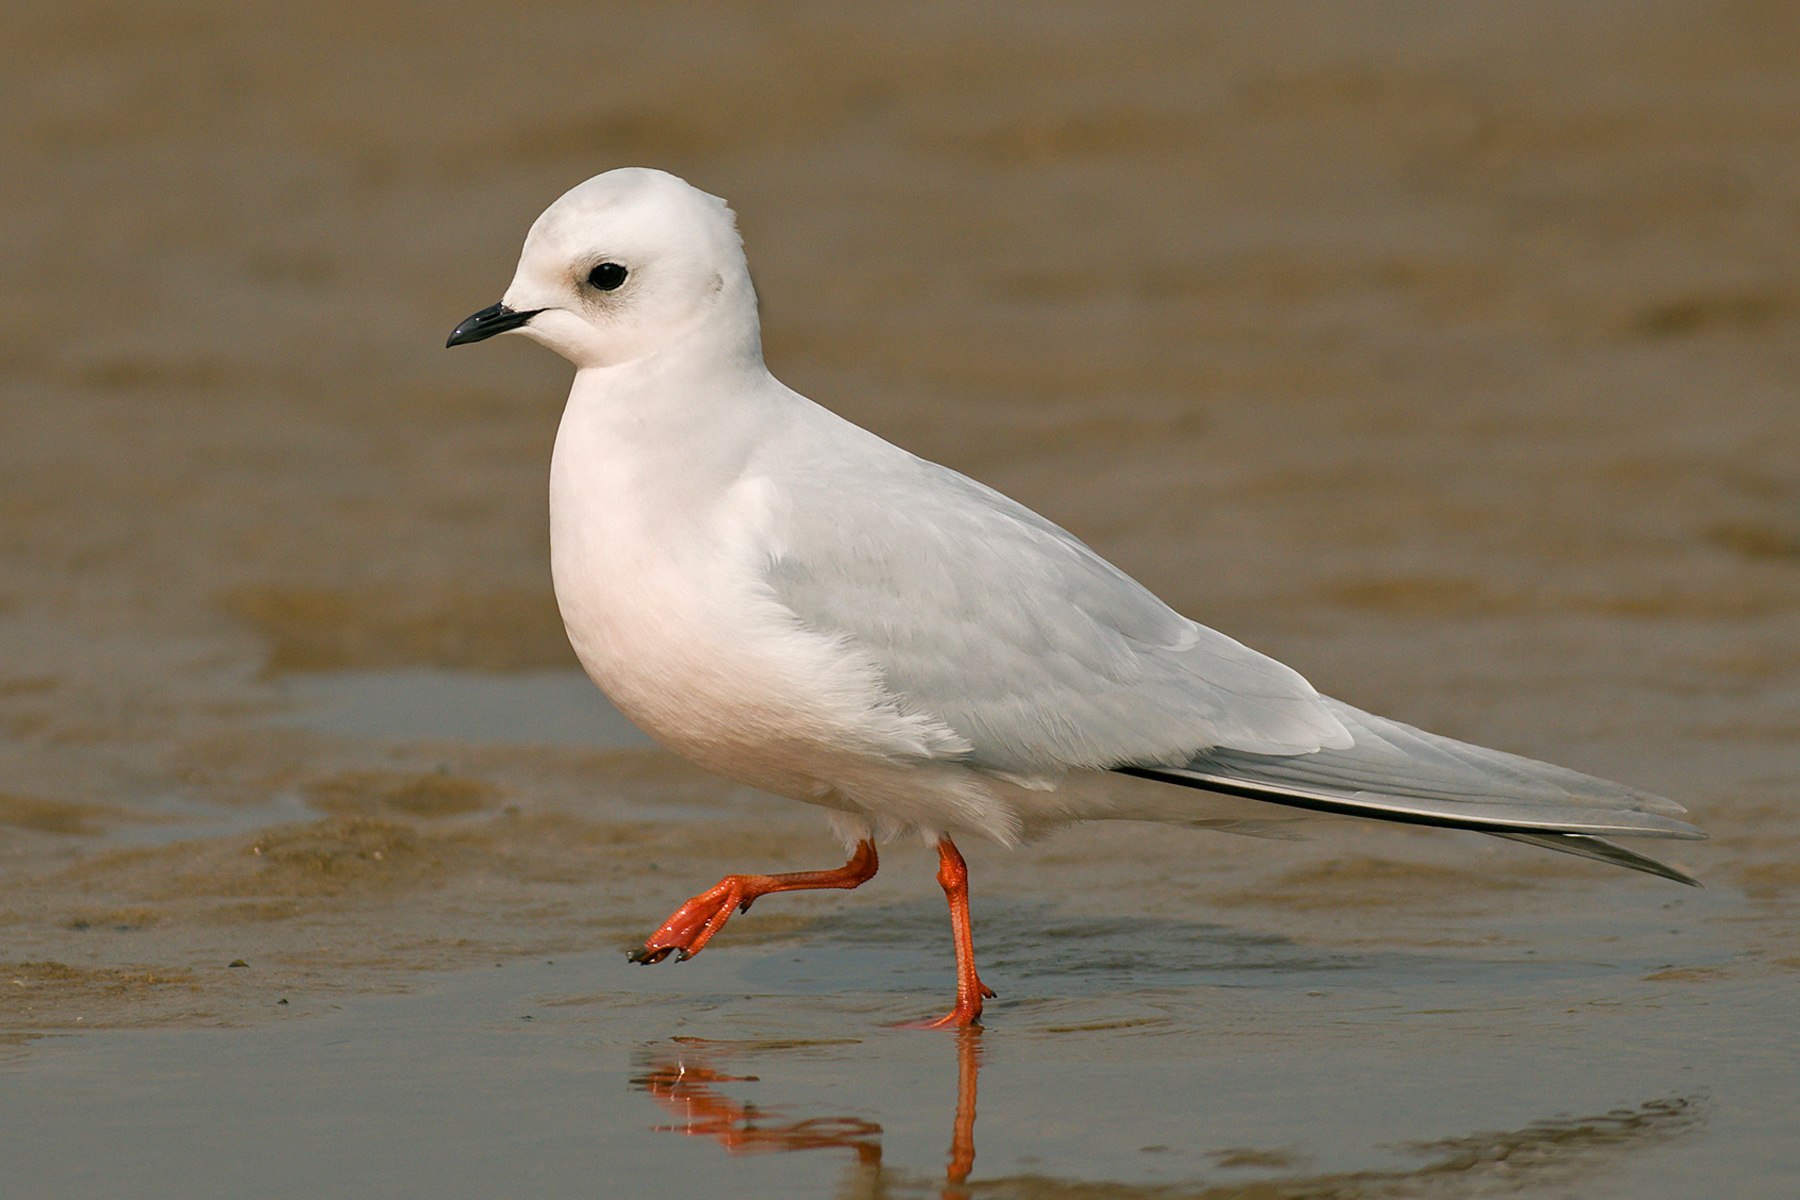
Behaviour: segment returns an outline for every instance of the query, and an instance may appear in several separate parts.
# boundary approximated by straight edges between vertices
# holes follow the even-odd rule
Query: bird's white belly
[[[963,747],[949,731],[917,716],[902,716],[885,700],[876,671],[831,639],[799,628],[761,584],[753,569],[759,555],[728,553],[720,544],[742,544],[742,539],[692,538],[679,547],[631,532],[615,515],[605,528],[590,526],[565,538],[553,535],[553,570],[558,600],[572,645],[589,675],[627,717],[662,743],[713,771],[767,791],[857,813],[894,828],[971,829],[1008,836],[988,826],[1013,824],[1003,813],[976,817],[988,789],[954,760]]]
[[[847,812],[875,831],[974,832],[1005,842],[1015,841],[1021,822],[990,780],[959,762],[968,745],[958,735],[926,716],[899,713],[885,693],[877,670],[834,639],[801,628],[761,582],[756,565],[766,559],[738,529],[723,537],[688,537],[679,545],[634,529],[616,513],[572,531],[553,507],[552,563],[557,596],[570,641],[588,674],[628,718],[662,743],[710,770],[757,788]]]

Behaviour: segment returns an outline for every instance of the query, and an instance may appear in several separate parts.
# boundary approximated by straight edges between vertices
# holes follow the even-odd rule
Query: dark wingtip
[[[1565,853],[1656,876],[1703,890],[1704,885],[1696,878],[1669,865],[1601,838],[1581,834],[1487,831],[1496,836]]]

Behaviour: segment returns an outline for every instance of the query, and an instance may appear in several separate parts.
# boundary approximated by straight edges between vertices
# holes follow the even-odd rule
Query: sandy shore
[[[168,12],[86,3],[14,29],[16,104],[0,105],[0,139],[14,184],[0,204],[0,881],[0,1032],[27,1073],[44,1035],[93,1028],[258,1029],[474,970],[621,949],[725,869],[819,867],[836,852],[814,815],[705,776],[650,748],[547,735],[540,710],[514,712],[487,732],[330,722],[331,707],[432,671],[475,694],[572,669],[547,584],[543,486],[566,368],[523,343],[443,354],[448,328],[500,294],[526,224],[564,187],[632,161],[673,168],[737,205],[762,294],[770,362],[786,381],[905,446],[979,476],[1062,522],[1185,611],[1297,666],[1327,692],[1420,725],[1619,778],[1683,799],[1714,840],[1671,850],[1705,895],[1492,841],[1329,824],[1301,843],[1154,837],[1128,827],[1079,831],[1013,856],[975,849],[977,919],[1000,947],[994,1023],[1048,1028],[1064,970],[1236,931],[1322,954],[1592,962],[1620,938],[1619,982],[1755,1047],[1785,1045],[1800,971],[1800,401],[1800,71],[1792,5],[1507,5],[1446,9],[1045,5],[864,15],[829,6],[550,7],[195,4]],[[875,894],[764,903],[707,956],[788,963],[886,913],[906,932],[879,945],[945,971],[897,978],[876,1009],[934,1008],[949,974],[925,855],[897,847]],[[1157,988],[1206,988],[1218,961],[1178,958],[1173,978],[1107,977],[1125,1011]],[[825,1038],[864,1022],[776,971],[756,978],[759,995],[797,988]],[[1534,1029],[1540,996],[1522,983],[1517,1032]]]

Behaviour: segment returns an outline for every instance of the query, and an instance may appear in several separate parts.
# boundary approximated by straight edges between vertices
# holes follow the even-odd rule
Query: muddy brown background
[[[912,6],[68,2],[9,23],[0,155],[0,1031],[16,1039],[93,1026],[251,1027],[343,997],[407,987],[423,971],[622,945],[724,869],[815,866],[836,852],[811,813],[752,796],[652,751],[534,745],[529,724],[471,740],[332,735],[285,720],[308,677],[429,668],[479,676],[572,667],[548,588],[543,490],[567,367],[522,342],[444,354],[447,330],[501,293],[528,222],[565,188],[612,165],[661,165],[734,203],[763,300],[768,359],[785,382],[895,441],[984,479],[1059,520],[1185,612],[1295,664],[1324,691],[1414,723],[1619,778],[1682,799],[1714,840],[1669,850],[1715,897],[1689,924],[1708,964],[1661,963],[1694,990],[1747,980],[1791,996],[1800,963],[1800,466],[1800,14],[1791,3]],[[1677,889],[1497,843],[1344,825],[1303,844],[1166,843],[1125,827],[1074,833],[1015,857],[974,850],[978,918],[983,894],[1250,924],[1316,943],[1424,946],[1449,938],[1445,917],[1525,915],[1546,953],[1569,914],[1652,909]],[[741,952],[824,921],[849,900],[765,906],[730,932]],[[926,857],[900,848],[882,885],[927,895]],[[1053,970],[1011,990],[1054,995]]]

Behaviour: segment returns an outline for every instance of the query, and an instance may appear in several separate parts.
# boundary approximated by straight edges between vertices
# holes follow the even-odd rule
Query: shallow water
[[[286,681],[296,705],[277,719],[276,724],[332,735],[400,740],[445,740],[624,748],[650,746],[655,743],[616,711],[578,668],[503,675],[483,675],[429,668],[311,673]]]
[[[286,1010],[278,1025],[235,1035],[203,1030],[95,1034],[48,1043],[4,1066],[10,1181],[25,1194],[308,1195],[935,1195],[969,1166],[970,1195],[1449,1196],[1530,1193],[1653,1196],[1702,1195],[1731,1178],[1733,1196],[1791,1196],[1800,1179],[1785,1149],[1800,1088],[1788,1051],[1743,1035],[1745,1024],[1800,1019],[1800,993],[1756,978],[1703,989],[1656,979],[1651,969],[1678,952],[1662,929],[1627,938],[1596,961],[1518,963],[1397,954],[1298,954],[1278,940],[1247,948],[1228,930],[1171,924],[1156,931],[1196,959],[1140,977],[1080,965],[1118,950],[1122,930],[1061,928],[1007,965],[1021,988],[1054,980],[1055,998],[1002,1003],[986,1031],[926,1038],[883,1025],[914,1014],[920,962],[910,920],[880,917],[856,936],[821,927],[756,954],[710,952],[686,971],[638,971],[613,953],[493,965],[431,980],[406,997]],[[1039,914],[1001,911],[987,926],[1019,930]]]
[[[15,28],[0,143],[16,186],[0,197],[0,1150],[8,1194],[991,1196],[1789,1196],[1800,1192],[1794,1032],[1800,982],[1800,225],[1800,37],[1789,4],[1375,7],[1036,4],[878,12],[830,6],[598,6],[192,4],[69,4]],[[1327,692],[1416,724],[1618,778],[1682,799],[1711,842],[1640,844],[1707,882],[1700,892],[1480,837],[1313,821],[1293,841],[1095,825],[1014,853],[968,846],[983,974],[1002,994],[977,1037],[890,1030],[948,1003],[949,941],[927,851],[898,845],[859,892],[766,899],[691,964],[629,968],[622,951],[723,871],[819,868],[837,854],[815,813],[711,778],[645,745],[576,675],[548,590],[542,489],[566,368],[524,344],[443,353],[444,334],[503,288],[525,225],[562,188],[625,161],[669,166],[735,202],[758,275],[771,363],[785,380],[892,439],[989,481],[1062,522],[1185,611],[1296,665]]]
[[[822,844],[803,812],[757,797],[590,798],[576,821],[534,822],[442,773],[350,776],[263,807],[145,808],[96,840],[113,849],[37,879],[53,910],[100,890],[148,889],[135,924],[90,916],[63,929],[61,954],[110,939],[115,960],[155,946],[185,968],[75,968],[40,959],[10,963],[2,980],[15,1037],[0,1055],[0,1109],[11,1186],[27,1195],[352,1195],[1285,1196],[1692,1195],[1731,1179],[1733,1196],[1790,1196],[1800,1180],[1789,1142],[1800,1084],[1789,1033],[1800,1016],[1800,957],[1781,956],[1792,928],[1731,886],[1694,891],[1529,854],[1488,839],[1319,821],[1311,843],[1094,827],[1013,856],[973,849],[983,974],[1001,990],[983,1030],[941,1035],[893,1028],[947,1000],[950,976],[944,915],[921,848],[890,849],[885,875],[854,895],[767,900],[693,962],[640,969],[621,950],[753,826],[778,843]],[[567,682],[437,671],[428,678],[465,708],[499,714],[483,740],[512,736],[526,757],[542,753],[538,705],[496,703]],[[524,875],[445,896],[460,839],[484,854],[525,855]],[[419,680],[380,672],[318,679],[304,693],[350,707]],[[610,761],[654,781],[679,771],[654,751],[619,751]],[[548,877],[592,903],[516,906]],[[1206,894],[1171,895],[1188,875],[1204,875]],[[583,863],[552,853],[575,834]],[[632,894],[595,894],[609,875]]]

